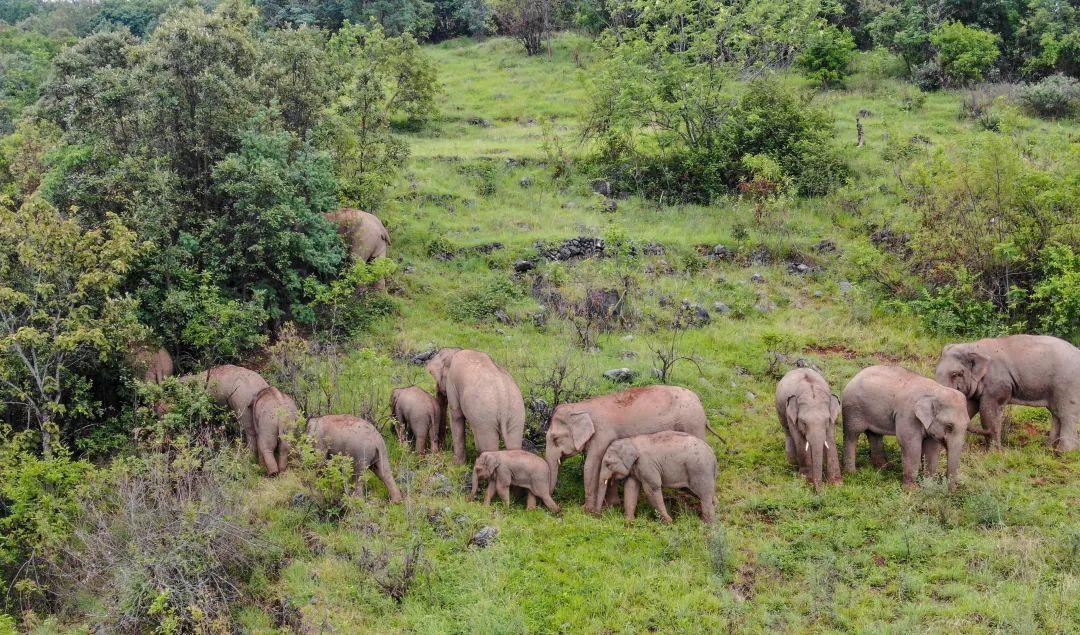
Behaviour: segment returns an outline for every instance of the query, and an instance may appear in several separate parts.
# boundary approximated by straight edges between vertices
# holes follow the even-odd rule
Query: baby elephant
[[[299,417],[297,407],[294,400],[274,387],[269,386],[259,391],[252,400],[250,407],[254,431],[254,445],[257,459],[270,477],[286,470],[290,448],[286,437],[294,428]]]
[[[785,435],[786,456],[790,463],[799,467],[800,471],[816,488],[820,488],[822,481],[823,455],[826,460],[827,479],[830,484],[841,484],[842,480],[834,433],[834,427],[840,412],[840,401],[830,390],[828,382],[817,372],[809,369],[796,369],[787,373],[777,385],[776,398],[776,410]]]
[[[391,469],[385,442],[375,427],[369,421],[349,415],[327,415],[310,419],[307,426],[307,432],[317,452],[324,458],[331,454],[338,454],[352,457],[354,462],[354,473],[358,486],[364,469],[370,468],[388,489],[390,502],[401,502],[403,497],[394,479]]]
[[[854,473],[858,437],[865,432],[870,444],[871,461],[878,469],[886,465],[882,435],[895,435],[900,445],[904,488],[914,487],[923,457],[926,462],[926,473],[932,475],[937,472],[939,456],[943,443],[948,453],[947,473],[950,492],[955,490],[957,471],[968,425],[967,401],[964,394],[904,368],[896,366],[871,366],[860,371],[845,387],[842,397],[842,409],[845,449],[844,468],[847,473]]]
[[[611,478],[626,479],[624,490],[624,514],[627,519],[635,518],[639,487],[644,488],[646,497],[659,514],[663,522],[671,523],[672,519],[667,513],[662,494],[662,487],[690,489],[701,501],[701,515],[704,522],[711,523],[714,517],[717,464],[714,452],[705,441],[685,433],[672,431],[664,431],[651,434],[634,436],[612,442],[603,457],[596,506],[600,507],[602,494]]]
[[[430,442],[430,452],[438,452],[445,432],[445,422],[437,399],[418,386],[409,387],[393,389],[391,396],[391,413],[398,423],[397,431],[399,444],[405,445],[406,439],[406,430],[410,430],[415,440],[415,450],[417,454],[424,455]]]
[[[472,479],[472,489],[468,499],[473,500],[477,493],[480,478],[488,481],[484,502],[489,505],[496,490],[504,505],[509,507],[509,487],[514,486],[528,489],[527,510],[536,509],[536,500],[538,496],[550,511],[557,514],[561,511],[559,505],[552,499],[549,472],[547,465],[543,458],[523,450],[500,450],[481,453],[475,462]]]

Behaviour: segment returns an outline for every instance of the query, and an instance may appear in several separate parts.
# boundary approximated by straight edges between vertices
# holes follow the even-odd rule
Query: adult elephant
[[[380,220],[374,214],[351,208],[342,208],[334,212],[327,213],[325,217],[337,228],[338,232],[348,244],[352,258],[357,262],[369,262],[377,257],[386,257],[390,243],[389,234]]]
[[[182,377],[181,381],[194,383],[203,387],[218,405],[227,406],[236,416],[251,451],[258,456],[257,438],[252,409],[252,403],[257,394],[270,386],[257,372],[236,365],[221,365],[199,373]]]
[[[669,430],[684,432],[703,440],[708,425],[704,409],[696,393],[682,387],[655,385],[630,389],[580,402],[561,404],[553,412],[546,438],[546,458],[550,472],[552,491],[557,483],[558,469],[563,458],[585,451],[584,481],[587,512],[599,511],[598,493],[601,464],[609,445],[615,440]]]
[[[994,447],[1001,447],[1003,409],[1006,403],[1049,408],[1052,416],[1049,444],[1057,452],[1073,451],[1080,448],[1077,427],[1080,416],[1080,349],[1063,340],[1048,336],[1014,335],[945,346],[936,369],[936,380],[941,384],[958,390],[967,396],[969,416],[980,413],[983,429],[970,430],[991,437]]]
[[[525,410],[521,391],[512,376],[484,353],[470,349],[443,348],[426,363],[426,368],[435,379],[440,409],[449,415],[450,427],[454,452],[454,464],[465,463],[465,422],[469,422],[478,452],[498,451],[500,436],[506,449],[521,449],[525,417]]]
[[[174,365],[171,355],[163,348],[155,348],[149,345],[141,345],[133,349],[129,357],[130,363],[137,376],[145,382],[159,384],[167,377],[173,375]]]

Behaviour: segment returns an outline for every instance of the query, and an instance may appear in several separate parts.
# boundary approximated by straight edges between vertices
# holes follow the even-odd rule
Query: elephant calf
[[[438,400],[417,385],[404,388],[393,389],[391,396],[391,413],[398,423],[398,443],[404,445],[406,441],[406,430],[411,432],[415,441],[415,452],[423,456],[429,444],[431,452],[438,452],[444,437],[445,423]]]
[[[260,464],[266,469],[270,477],[286,470],[290,448],[286,437],[294,428],[299,416],[295,401],[273,386],[262,389],[253,399],[251,406],[256,454]]]
[[[536,509],[536,500],[538,496],[552,513],[560,513],[560,508],[551,497],[551,489],[548,466],[541,457],[522,450],[483,451],[477,459],[473,472],[470,500],[476,496],[480,479],[487,479],[488,483],[483,504],[489,505],[496,490],[505,506],[509,506],[509,491],[511,486],[521,487],[528,490],[527,501],[527,510]]]
[[[596,503],[597,507],[610,479],[626,479],[624,490],[624,514],[627,519],[635,518],[639,487],[644,489],[646,497],[666,524],[673,520],[667,513],[662,494],[662,487],[690,489],[701,501],[701,515],[704,522],[712,522],[715,509],[715,494],[717,471],[717,460],[711,447],[704,440],[682,432],[664,431],[651,434],[634,436],[612,442],[604,454],[601,467],[599,492]]]
[[[968,420],[967,402],[964,394],[899,366],[871,366],[860,371],[845,387],[842,397],[842,409],[845,449],[844,468],[847,473],[855,472],[855,459],[858,437],[865,432],[869,440],[872,464],[880,468],[886,465],[882,435],[896,435],[901,449],[904,488],[914,487],[923,457],[926,461],[926,473],[936,474],[942,443],[948,452],[947,472],[950,492],[955,490],[957,470],[966,435]]]
[[[329,415],[310,419],[307,426],[307,432],[317,452],[324,458],[332,453],[353,457],[354,471],[359,486],[361,475],[365,469],[370,468],[388,489],[390,502],[401,502],[403,497],[394,479],[391,469],[386,444],[376,428],[369,421],[349,415]]]
[[[828,382],[818,373],[810,369],[796,369],[787,373],[778,384],[776,394],[776,410],[785,435],[785,448],[788,462],[799,467],[801,473],[818,489],[822,484],[823,454],[827,459],[827,476],[829,484],[842,484],[840,465],[834,437],[834,427],[840,412],[839,399],[831,392]]]

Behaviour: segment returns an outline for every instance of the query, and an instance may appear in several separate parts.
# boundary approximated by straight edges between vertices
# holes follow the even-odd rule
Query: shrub
[[[1036,316],[1041,331],[1067,339],[1080,346],[1080,253],[1065,245],[1050,245],[1041,252],[1041,263],[1042,279],[1034,285],[1028,310],[1031,315]]]
[[[449,316],[455,320],[468,321],[481,321],[488,320],[496,316],[498,312],[503,311],[511,300],[519,295],[519,291],[509,280],[499,279],[480,290],[468,292],[459,297],[448,309]]]
[[[942,75],[947,86],[965,85],[980,80],[1001,54],[997,46],[1001,38],[994,33],[965,25],[952,20],[932,30],[930,41],[937,50]]]
[[[993,302],[989,300],[982,300],[975,298],[971,279],[958,274],[963,282],[957,285],[948,285],[932,289],[924,289],[921,293],[921,297],[908,303],[912,313],[919,316],[926,328],[931,332],[941,335],[970,338],[974,339],[1003,334],[1003,325]]]
[[[855,42],[850,32],[845,29],[840,29],[828,24],[810,42],[800,55],[797,62],[810,80],[824,87],[841,86],[848,73],[855,49]]]
[[[1080,80],[1061,74],[1056,74],[1045,78],[1037,83],[1028,85],[1022,88],[1019,93],[1019,99],[1021,103],[1028,111],[1043,117],[1064,118],[1080,115]]]

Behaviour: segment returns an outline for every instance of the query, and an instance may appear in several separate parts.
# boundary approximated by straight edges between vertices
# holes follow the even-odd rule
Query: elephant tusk
[[[829,449],[829,445],[827,441],[826,440],[824,444],[826,449]]]
[[[809,449],[809,442],[807,441],[805,445],[804,451],[808,451]]]

